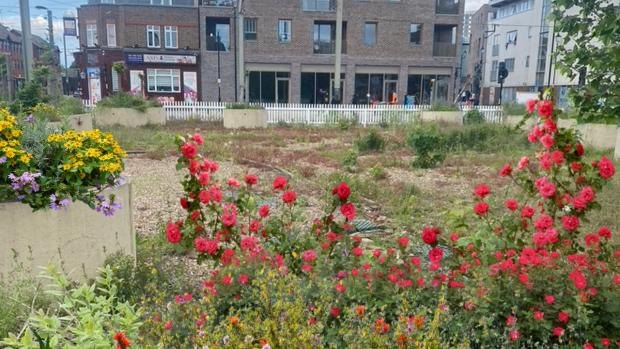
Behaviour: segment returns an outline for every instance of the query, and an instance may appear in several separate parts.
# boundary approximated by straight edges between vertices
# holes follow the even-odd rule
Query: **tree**
[[[555,31],[560,37],[556,56],[558,66],[562,72],[571,78],[579,78],[580,83],[578,87],[572,90],[570,94],[581,121],[620,121],[620,6],[617,0],[552,0],[553,6],[551,16],[555,23]]]

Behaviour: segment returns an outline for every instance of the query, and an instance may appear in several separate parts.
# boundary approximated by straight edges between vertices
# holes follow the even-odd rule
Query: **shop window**
[[[176,69],[147,69],[147,88],[148,92],[175,93],[180,92],[180,70]]]

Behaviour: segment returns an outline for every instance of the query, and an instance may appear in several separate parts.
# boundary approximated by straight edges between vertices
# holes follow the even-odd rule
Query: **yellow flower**
[[[32,155],[30,154],[25,154],[27,155],[23,155],[20,157],[20,161],[25,164],[28,164],[30,161],[32,157]]]
[[[12,137],[16,138],[20,137],[21,133],[21,131],[19,130],[12,130],[11,133]]]

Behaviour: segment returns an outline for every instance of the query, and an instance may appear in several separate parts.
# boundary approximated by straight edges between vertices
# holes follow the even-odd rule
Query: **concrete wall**
[[[245,129],[262,128],[267,128],[267,110],[258,109],[224,109],[223,123],[225,128],[234,129],[247,128]]]
[[[66,210],[57,211],[49,210],[33,212],[29,206],[17,202],[0,203],[0,273],[5,275],[14,269],[16,261],[31,269],[35,276],[39,273],[39,266],[45,266],[50,263],[60,265],[61,261],[65,271],[74,279],[81,279],[85,275],[90,278],[95,277],[97,268],[102,266],[107,256],[118,251],[134,256],[136,252],[135,237],[132,224],[131,191],[130,183],[113,190],[122,205],[122,209],[118,210],[114,216],[108,217],[91,209],[85,203],[75,202]],[[13,250],[18,254],[15,258]]]
[[[138,127],[148,125],[165,125],[166,121],[166,117],[163,108],[149,108],[144,112],[129,108],[103,108],[97,109],[93,112],[96,127],[118,125],[128,127]]]
[[[87,131],[92,130],[93,126],[93,116],[90,114],[78,114],[69,116],[68,120],[68,124],[69,128],[79,132],[80,131]],[[63,122],[51,122],[47,124],[52,127],[62,127]]]
[[[421,116],[421,120],[424,122],[439,122],[455,124],[463,124],[463,112],[459,111],[422,111]]]
[[[620,142],[620,130],[616,125],[600,124],[578,124],[575,119],[560,119],[558,122],[558,126],[564,128],[573,128],[581,134],[582,140],[585,145],[601,150],[610,149],[616,149],[616,154],[618,154],[619,149],[618,142]]]

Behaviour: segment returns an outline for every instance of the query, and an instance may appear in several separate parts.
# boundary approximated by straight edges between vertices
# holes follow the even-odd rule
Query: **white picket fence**
[[[487,106],[483,105],[471,106],[464,106],[459,107],[463,112],[467,112],[475,109],[481,112],[488,123],[503,123],[503,113],[502,106]]]
[[[258,104],[268,112],[268,124],[275,124],[281,123],[292,124],[315,125],[331,124],[343,121],[354,121],[363,126],[385,124],[402,124],[412,122],[419,118],[422,111],[431,109],[431,105],[417,105],[413,106],[397,105],[378,105],[374,106],[362,105],[334,105],[262,103]],[[168,121],[183,121],[190,120],[213,121],[222,121],[226,103],[214,102],[166,102],[162,104]],[[490,123],[503,123],[503,114],[501,106],[459,106],[460,110],[466,112],[474,109],[478,110],[483,114],[486,121]],[[88,100],[83,100],[84,109],[88,112],[94,108],[95,104]]]

